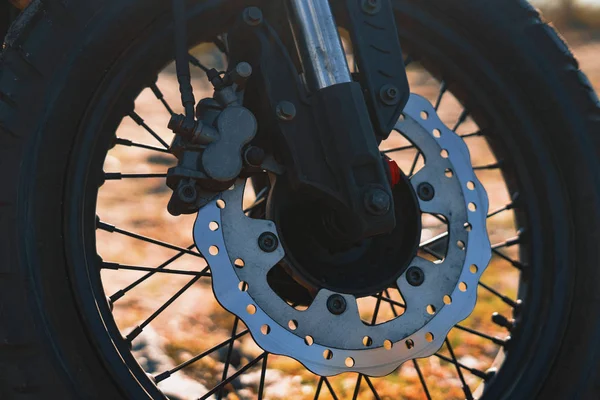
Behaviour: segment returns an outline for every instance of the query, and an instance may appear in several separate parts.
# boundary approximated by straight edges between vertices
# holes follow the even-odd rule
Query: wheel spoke
[[[381,300],[393,306],[397,306],[404,309],[406,308],[406,305],[392,299],[391,298],[381,297]],[[372,296],[370,297],[378,298],[378,296]]]
[[[501,169],[502,167],[502,161],[498,161],[500,162],[484,165],[478,166],[474,166],[473,169],[474,171],[491,170]]]
[[[467,384],[461,369],[461,366],[457,360],[450,342],[448,338],[444,340],[451,356],[451,361],[455,366],[458,375],[462,385],[462,388],[467,400],[473,400],[473,397],[470,388]]]
[[[506,304],[513,308],[519,307],[517,302],[502,294],[493,288],[487,285],[483,282],[479,280],[479,286],[480,286],[486,290],[499,298]]]
[[[231,341],[229,345],[225,362],[222,377],[222,381],[226,380],[233,350],[235,341]],[[231,338],[234,338],[236,334],[239,321],[239,317],[235,316],[231,334]],[[220,400],[222,397],[222,388],[218,391],[217,400]]]
[[[522,240],[520,236],[516,236],[505,240],[505,241],[494,244],[491,246],[492,250],[498,250],[498,249],[511,247],[516,245],[521,244],[521,240]]]
[[[329,381],[327,378],[323,377],[325,383],[327,387],[330,392],[331,395],[334,400],[338,400],[338,399],[337,395],[336,395],[334,390]],[[366,379],[366,376],[365,377]]]
[[[204,259],[202,255],[196,252],[154,239],[150,238],[118,228],[112,225],[99,221],[97,223],[97,228],[101,230],[105,231],[109,233],[116,233],[136,239],[142,241],[162,247],[172,250],[191,255]]]
[[[228,378],[221,382],[207,393],[198,399],[200,400],[205,400],[234,380],[251,368],[256,364],[265,358],[267,354],[266,351],[259,356],[254,359],[233,374]]]
[[[515,203],[513,202],[510,203],[504,206],[489,213],[487,217],[488,219],[507,211],[511,210],[515,207]]]
[[[162,148],[157,147],[143,144],[134,142],[130,140],[121,138],[116,138],[115,143],[115,145],[119,145],[129,147],[135,147],[153,151],[163,153],[171,154],[168,149]]]
[[[478,137],[485,136],[485,135],[484,131],[481,130],[479,131],[468,134],[461,135],[459,136],[463,139],[467,139],[473,137]]]
[[[391,154],[389,153],[399,152],[412,149],[416,149],[417,148],[413,145],[406,145],[408,146],[404,146],[390,149],[382,151],[381,153],[384,154]]]
[[[128,114],[130,118],[140,126],[141,126],[149,133],[160,143],[168,150],[169,146],[153,129],[149,127],[141,117],[134,111],[133,111]]]
[[[380,400],[381,399],[371,381],[369,377],[365,375],[364,378],[372,392],[373,395],[376,400]]]
[[[187,253],[183,252],[179,252],[179,253],[169,259],[162,264],[157,267],[154,271],[148,273],[129,285],[125,288],[118,291],[110,297],[111,302],[115,302],[124,296],[125,294],[145,281],[156,273],[165,268],[172,263]],[[192,245],[188,246],[187,250],[192,250],[195,246],[193,243]]]
[[[227,47],[227,45],[224,40],[220,37],[218,35],[213,41],[213,42],[221,52],[228,56],[229,54]]]
[[[200,69],[206,73],[207,73],[211,70],[209,68],[204,65],[194,56],[190,54],[189,55],[189,60],[190,64]]]
[[[159,383],[167,379],[175,373],[191,365],[231,343],[236,340],[244,336],[250,332],[246,329],[238,334],[234,337],[226,340],[216,345],[202,353],[194,357],[189,360],[182,363],[170,370],[155,376],[156,383]]]
[[[422,152],[418,151],[414,159],[409,172],[408,176],[411,177],[414,175],[417,165],[419,159],[421,155],[421,153]]]
[[[261,371],[261,375],[259,384],[258,395],[258,400],[262,400],[264,396],[264,391],[267,368],[268,354],[268,352],[263,359],[262,364]]]
[[[143,329],[147,326],[176,300],[201,278],[201,276],[197,276],[193,278],[182,288],[166,302],[149,317],[139,325],[130,332],[125,339],[130,343],[142,333]],[[208,270],[208,268],[205,269]]]
[[[142,179],[163,178],[167,178],[168,175],[164,173],[162,174],[156,173],[152,174],[132,174],[112,173],[105,173],[105,180],[110,181],[120,180],[125,179]]]
[[[155,81],[150,87],[155,96],[163,105],[170,115],[174,115],[174,111],[173,110],[165,99],[163,94]]]
[[[482,371],[467,366],[457,361],[455,357],[448,357],[438,353],[433,354],[438,358],[455,366],[457,370],[462,376],[462,370],[469,372],[475,376],[482,379],[487,379],[487,375]],[[464,380],[464,375],[461,381],[467,388],[468,386]],[[452,351],[451,354],[455,354]]]
[[[361,381],[363,376],[362,374],[359,374],[355,385],[355,389],[353,395],[352,400],[357,400],[360,390]]]
[[[504,346],[506,344],[504,340],[494,337],[491,336],[482,332],[463,326],[459,325],[456,325],[455,328],[462,331],[475,335],[493,342],[494,343],[500,346]]]
[[[522,271],[524,268],[523,264],[520,262],[512,259],[503,253],[496,249],[492,249],[493,254],[494,254],[506,261],[516,268]]]
[[[423,389],[425,395],[427,399],[427,400],[431,400],[432,399],[427,385],[424,376],[416,359],[412,360],[415,370],[416,370]]]
[[[262,204],[266,199],[269,189],[268,187],[264,187],[259,193],[256,197],[256,199],[252,205],[243,211],[244,215],[245,214],[252,211]]]
[[[375,325],[378,315],[383,296],[382,293],[379,293],[376,297],[378,298],[377,299],[373,315],[371,323],[371,325]]]
[[[322,376],[319,380],[315,393],[314,400],[318,400],[318,399],[320,395],[320,391],[321,393],[323,383],[325,378],[323,377]]]
[[[131,271],[148,272],[165,274],[180,275],[192,276],[205,277],[211,277],[211,273],[207,272],[180,270],[160,269],[152,267],[135,266],[127,265],[123,265],[116,263],[109,263],[105,262],[102,268],[112,270],[124,270]]]
[[[392,312],[394,316],[394,317],[398,317],[399,314],[397,313],[394,302],[386,301],[390,306]],[[382,300],[391,300],[391,297],[387,288],[384,292],[384,293],[386,297],[384,299],[382,296]],[[405,305],[404,307],[401,308],[405,308]]]
[[[446,92],[447,92],[448,88],[447,84],[445,80],[442,80],[440,86],[439,94],[435,104],[435,110],[438,111],[441,104],[442,99]]]
[[[468,110],[465,108],[459,117],[457,122],[453,129],[451,129],[455,132],[459,129],[469,116],[470,114],[469,110]]]

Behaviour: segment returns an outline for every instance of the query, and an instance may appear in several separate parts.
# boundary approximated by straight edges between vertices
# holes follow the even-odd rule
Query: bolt
[[[281,120],[286,121],[290,121],[294,119],[297,113],[295,105],[293,103],[286,101],[282,101],[278,103],[276,110],[277,116]]]
[[[338,294],[334,294],[329,297],[327,301],[327,307],[330,312],[335,315],[340,315],[345,312],[346,308],[346,302],[343,296],[342,296]]]
[[[380,90],[380,98],[382,102],[388,105],[397,105],[400,100],[400,92],[398,88],[390,84],[385,84]]]
[[[435,190],[432,185],[426,182],[420,184],[417,188],[417,193],[419,198],[424,201],[430,201],[434,198],[435,194]]]
[[[248,79],[252,74],[253,70],[252,67],[249,63],[245,62],[241,62],[236,65],[235,70],[235,71],[239,77]]]
[[[251,26],[256,26],[261,24],[263,19],[263,14],[262,12],[259,8],[255,7],[249,7],[245,9],[243,14],[243,18],[246,23]]]
[[[251,166],[257,167],[261,166],[266,156],[265,152],[261,147],[251,146],[247,148],[244,154],[245,161]]]
[[[412,286],[416,287],[420,286],[424,283],[425,277],[424,273],[421,268],[417,267],[412,267],[407,270],[406,275],[407,282]]]
[[[381,8],[381,4],[380,0],[363,0],[362,4],[362,8],[364,12],[368,14],[373,15],[377,14],[380,10]]]
[[[198,195],[196,190],[195,185],[188,183],[183,183],[178,189],[177,194],[181,201],[187,204],[193,204],[197,199]]]
[[[258,240],[258,244],[261,250],[265,252],[270,253],[274,252],[278,248],[279,244],[278,239],[276,235],[270,232],[266,232],[261,234]]]
[[[390,211],[391,207],[391,198],[389,194],[385,191],[381,189],[376,188],[370,190],[366,193],[364,202],[366,210],[371,214],[377,216],[381,216],[386,214]]]

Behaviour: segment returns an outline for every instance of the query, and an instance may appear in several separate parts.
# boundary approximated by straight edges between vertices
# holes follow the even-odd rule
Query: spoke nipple
[[[497,373],[497,369],[496,367],[492,367],[485,371],[485,377],[484,379],[486,382],[494,378]]]
[[[514,320],[510,320],[504,316],[496,312],[492,315],[492,322],[493,322],[499,326],[503,327],[510,331],[514,328]]]
[[[261,250],[268,253],[271,253],[278,249],[279,243],[278,239],[276,235],[270,232],[266,232],[261,234],[258,240],[258,244]]]
[[[424,182],[419,185],[417,189],[417,194],[419,198],[423,201],[431,201],[435,196],[435,191],[434,187],[430,184],[426,182]]]
[[[106,296],[107,303],[111,312],[115,311],[114,310],[114,304],[110,297],[108,296]]]
[[[385,215],[390,211],[391,207],[391,198],[389,194],[385,191],[379,188],[375,188],[369,190],[366,194],[364,200],[364,205],[367,211],[371,214],[375,216],[381,216]]]
[[[390,84],[385,84],[380,90],[380,98],[383,103],[390,106],[398,104],[400,100],[400,92],[398,88]]]
[[[406,272],[406,278],[408,283],[412,286],[416,287],[420,286],[424,283],[425,277],[424,273],[421,268],[417,267],[410,267]]]
[[[257,7],[249,7],[244,10],[243,14],[243,18],[246,23],[251,26],[257,26],[261,24],[263,20],[263,14],[261,10]]]
[[[381,9],[381,1],[379,0],[363,0],[362,3],[362,8],[364,12],[368,14],[373,15],[377,14]]]
[[[329,297],[327,301],[327,307],[330,312],[335,315],[340,315],[344,313],[346,309],[346,301],[344,297],[338,294],[334,294]]]
[[[288,101],[282,101],[277,104],[276,111],[277,117],[281,120],[285,121],[289,121],[293,120],[296,116],[297,112],[296,108],[294,104]]]
[[[147,377],[155,384],[157,384],[158,383],[155,376],[151,375],[150,373],[146,373]]]

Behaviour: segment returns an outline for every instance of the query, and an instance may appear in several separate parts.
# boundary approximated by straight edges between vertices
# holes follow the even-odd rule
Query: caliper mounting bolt
[[[277,117],[281,120],[285,121],[289,121],[293,120],[296,116],[297,111],[295,105],[288,101],[282,101],[277,104],[276,111]]]
[[[381,7],[381,1],[379,0],[363,0],[362,3],[362,8],[364,12],[371,15],[375,15],[376,14],[380,11]]]
[[[371,214],[377,216],[382,216],[386,214],[390,211],[391,207],[391,198],[389,194],[385,191],[379,188],[375,188],[369,190],[366,194],[364,200],[364,204],[367,211]]]
[[[271,253],[278,249],[279,243],[277,236],[271,232],[264,232],[259,236],[258,240],[258,244],[261,250],[267,253]]]
[[[385,84],[380,90],[380,98],[383,103],[390,106],[398,104],[400,100],[400,93],[399,89],[395,86],[390,84]]]
[[[261,10],[257,7],[249,7],[244,10],[243,14],[243,18],[246,23],[251,26],[257,26],[261,24],[263,20],[263,14]]]
[[[334,294],[329,297],[327,301],[327,307],[330,312],[335,315],[340,315],[345,312],[346,308],[346,301],[344,297],[338,294]]]
[[[191,204],[196,202],[198,195],[196,188],[194,184],[187,182],[189,183],[184,183],[180,185],[177,191],[177,194],[181,201],[187,204]]]
[[[260,167],[264,161],[266,157],[266,153],[262,148],[255,146],[249,146],[244,153],[244,158],[247,164],[254,167]]]
[[[417,188],[417,194],[420,199],[424,201],[430,201],[434,198],[435,194],[435,190],[433,186],[426,182],[422,182]]]
[[[425,279],[425,275],[422,269],[418,267],[410,267],[406,272],[406,278],[408,283],[412,286],[416,287],[420,286],[424,283]]]

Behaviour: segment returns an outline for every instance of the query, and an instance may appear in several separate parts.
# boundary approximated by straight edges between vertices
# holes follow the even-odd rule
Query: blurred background
[[[149,325],[133,344],[134,354],[147,372],[154,375],[169,369],[231,336],[233,317],[222,309],[213,297],[209,280],[201,280]],[[99,216],[105,221],[124,229],[183,247],[192,245],[191,232],[194,216],[173,218],[165,209],[171,192],[161,179],[126,182],[106,182],[99,194]],[[106,294],[114,299],[114,316],[125,334],[158,308],[189,281],[189,277],[163,274],[147,277],[144,272],[102,271]],[[600,90],[600,0],[537,0],[533,2],[565,37],[596,90]],[[432,357],[415,363],[407,363],[389,377],[372,380],[382,398],[393,399],[401,392],[404,399],[424,399],[419,373],[423,373],[431,383],[431,397],[445,399],[464,398],[454,367],[442,358]],[[270,357],[266,383],[266,397],[270,399],[313,399],[318,379],[296,362],[283,357]],[[173,399],[194,399],[221,381],[225,352],[217,352],[162,383],[161,388]],[[133,239],[99,232],[97,238],[99,253],[105,260],[130,265],[156,266],[174,255],[172,251]],[[105,172],[162,173],[175,163],[171,156],[139,149],[116,147],[107,155]],[[453,331],[450,339],[460,363],[476,371],[488,371],[499,350],[498,345],[486,338]],[[511,309],[493,293],[480,289],[478,305],[474,313],[464,324],[494,337],[506,339],[506,331],[491,322],[490,315],[496,311],[510,315]],[[166,127],[169,117],[150,89],[146,89],[136,101],[136,111],[160,136],[169,141],[172,135]],[[496,256],[482,279],[512,299],[517,299],[518,272]],[[499,171],[484,169],[476,173],[490,194],[490,211],[501,209],[512,202]],[[224,399],[254,399],[260,378],[259,367],[228,385]],[[409,76],[413,91],[435,100],[440,84],[417,64],[410,67]],[[517,236],[511,211],[499,214],[490,222],[489,231],[493,244]],[[467,141],[474,165],[492,165],[497,162],[483,138],[474,136]],[[261,352],[249,337],[235,343],[231,373]],[[131,119],[124,119],[117,133],[119,137],[154,146],[156,142]],[[178,88],[172,64],[159,75],[158,84],[170,105],[178,104]],[[205,65],[224,69],[226,59],[213,45],[202,45],[192,51]],[[345,374],[330,380],[339,397],[349,399],[353,393],[357,374]],[[449,95],[440,108],[440,116],[450,126],[461,113],[462,105]],[[170,269],[200,271],[207,265],[187,255],[168,265]],[[425,218],[422,241],[442,233],[446,227],[434,218]],[[201,71],[196,70],[193,82],[197,98],[211,96],[210,91]],[[363,319],[370,320],[375,299],[363,299],[359,305]],[[402,168],[409,168],[415,155],[410,153],[392,155]],[[475,122],[468,120],[458,133],[467,135],[478,130]],[[393,318],[393,310],[386,307],[376,320],[380,323]],[[398,136],[385,143],[383,149],[403,146],[403,139]],[[475,388],[481,380],[474,373],[465,373],[466,381]],[[358,393],[358,399],[369,399],[373,396],[366,384]],[[519,246],[513,246],[504,252],[509,257],[517,258]],[[254,201],[254,194],[249,192],[245,201],[248,206]],[[401,302],[401,293],[392,293],[391,297]],[[320,398],[332,398],[325,390]]]

